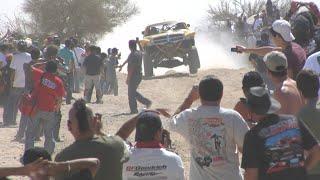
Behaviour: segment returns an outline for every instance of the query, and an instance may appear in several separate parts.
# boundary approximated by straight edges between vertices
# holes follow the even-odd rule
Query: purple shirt
[[[306,53],[304,49],[299,45],[297,43],[291,42],[291,44],[284,50],[284,54],[286,55],[288,62],[288,69],[292,70],[293,74],[292,80],[293,79],[295,80],[298,73],[303,69],[306,59]]]

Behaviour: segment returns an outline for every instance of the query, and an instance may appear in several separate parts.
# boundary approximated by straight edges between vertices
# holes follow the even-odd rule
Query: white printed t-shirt
[[[318,52],[313,54],[308,57],[303,68],[305,70],[311,70],[317,74],[320,74],[320,51]],[[320,88],[318,91],[318,95],[320,96]],[[320,82],[320,77],[319,80]]]
[[[84,61],[85,57],[85,51],[84,49],[79,47],[75,47],[73,51],[72,49],[72,52],[74,56],[75,63],[75,67],[76,69],[80,69],[81,67],[79,66],[79,62],[82,65]]]
[[[12,61],[10,65],[10,69],[11,68],[15,70],[15,76],[13,84],[13,87],[18,88],[24,88],[25,86],[25,76],[24,67],[23,69],[24,64],[29,63],[32,61],[31,57],[29,53],[24,52],[22,53],[18,53],[13,55],[13,57]]]
[[[263,20],[261,18],[257,18],[259,19],[255,20],[253,27],[254,32],[258,30],[259,26],[260,28],[263,23]]]
[[[216,106],[199,106],[201,107],[186,110],[174,117],[171,123],[171,128],[183,136],[189,142],[191,149],[190,176],[190,180],[242,180],[243,178],[240,172],[238,150],[237,152],[237,147],[242,149],[244,138],[246,133],[249,129],[246,123],[239,113],[232,110],[226,109]]]
[[[182,161],[180,157],[174,153],[166,150],[163,148],[133,148],[130,152],[129,161],[123,164],[123,180],[165,180],[184,180],[184,170]]]

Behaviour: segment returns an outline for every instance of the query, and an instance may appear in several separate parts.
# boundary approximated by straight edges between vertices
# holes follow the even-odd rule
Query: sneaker
[[[54,141],[59,142],[63,142],[64,140],[59,137],[54,139],[56,140]]]
[[[130,114],[138,114],[138,110],[133,110],[135,111],[131,111]]]
[[[152,106],[152,102],[150,100],[146,105],[147,110],[148,109]]]
[[[103,101],[102,100],[98,100],[97,99],[96,104],[103,104]]]
[[[13,141],[17,141],[18,142],[22,141],[23,137],[22,135],[22,137],[17,135],[16,135]]]

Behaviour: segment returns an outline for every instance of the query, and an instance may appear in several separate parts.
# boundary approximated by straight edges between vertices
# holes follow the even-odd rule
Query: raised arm
[[[93,177],[95,176],[100,164],[100,161],[96,158],[86,158],[82,159],[78,159],[64,162],[50,162],[49,164],[48,175],[53,176],[59,175],[61,173],[66,172],[77,171],[87,169],[89,169]]]
[[[25,166],[17,167],[8,167],[0,168],[0,178],[8,176],[26,176],[30,175],[31,172],[34,172],[39,170],[44,167],[44,166],[48,164],[48,161],[40,158],[41,159],[36,160],[36,161]]]
[[[131,134],[134,130],[136,126],[138,119],[139,115],[138,115],[134,117],[123,124],[120,128],[116,134],[117,135],[123,139],[123,140],[127,140],[127,139]]]
[[[174,116],[189,108],[190,108],[194,101],[197,101],[195,100],[199,99],[199,93],[198,86],[193,86],[193,87],[188,95],[183,102],[178,108],[174,114]]]
[[[128,63],[128,58],[123,64],[119,66],[119,72],[121,72],[123,67]]]
[[[243,46],[236,46],[237,50],[241,53],[251,53],[256,54],[260,56],[264,56],[268,53],[274,51],[282,51],[282,48],[280,47],[274,47],[268,46],[257,48],[247,48]]]
[[[313,169],[318,163],[320,160],[320,146],[318,145],[317,145],[312,148],[312,149],[308,151],[308,155],[306,159],[306,169],[309,170]]]

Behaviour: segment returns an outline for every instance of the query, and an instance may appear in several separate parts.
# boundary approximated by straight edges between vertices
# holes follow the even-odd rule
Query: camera
[[[237,49],[239,48],[233,47],[235,48],[231,48],[231,52],[241,53],[242,52]]]
[[[100,120],[101,122],[102,118],[102,114],[98,113],[95,113],[94,119],[95,117],[96,120]]]

